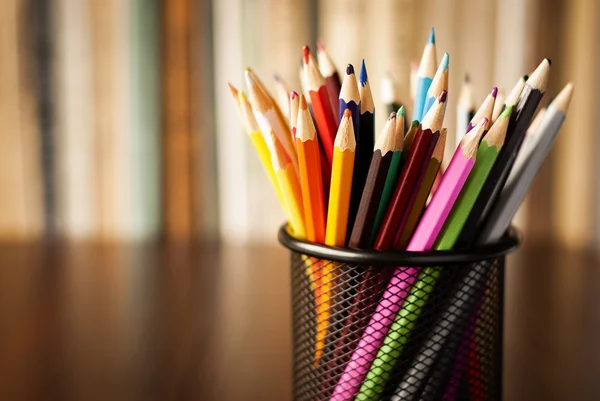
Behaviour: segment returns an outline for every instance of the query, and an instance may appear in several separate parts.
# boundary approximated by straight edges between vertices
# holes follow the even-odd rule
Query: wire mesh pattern
[[[360,361],[369,364],[369,371],[361,380],[361,385],[343,399],[374,400],[501,400],[501,348],[504,256],[478,262],[440,267],[420,267],[410,291],[404,300],[393,324],[388,330],[380,325],[376,329],[385,331],[383,345],[377,348],[377,356]],[[330,400],[383,293],[395,268],[333,262],[292,252],[291,262],[294,351],[294,375],[293,392],[294,400]]]

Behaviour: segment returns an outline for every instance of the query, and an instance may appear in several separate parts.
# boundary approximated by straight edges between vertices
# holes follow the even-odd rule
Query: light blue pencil
[[[423,112],[428,90],[431,84],[436,71],[437,61],[434,29],[431,28],[430,34],[422,56],[417,74],[417,83],[412,120],[422,121],[421,120],[424,114]]]
[[[449,60],[449,53],[445,53],[432,81],[427,93],[422,115],[426,115],[429,110],[439,96],[443,91],[448,91]]]

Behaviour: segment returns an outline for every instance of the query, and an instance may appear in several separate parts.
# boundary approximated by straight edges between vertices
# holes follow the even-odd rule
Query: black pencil
[[[528,127],[545,91],[550,67],[550,59],[544,59],[528,80],[522,92],[518,103],[511,117],[505,143],[470,213],[455,247],[460,248],[472,245],[479,232],[482,228],[492,210],[513,166],[515,159]]]

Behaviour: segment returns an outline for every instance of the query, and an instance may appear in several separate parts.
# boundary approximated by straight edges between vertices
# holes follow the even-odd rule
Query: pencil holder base
[[[293,400],[312,400],[501,400],[502,340],[504,273],[504,255],[516,247],[519,238],[513,233],[497,244],[473,250],[455,252],[453,258],[444,258],[444,253],[434,252],[418,255],[408,252],[367,252],[344,250],[350,255],[341,255],[332,248],[296,241],[282,228],[279,240],[291,250],[291,265],[293,332]],[[358,258],[366,258],[364,263],[351,263],[353,253]],[[445,259],[452,260],[450,264],[441,264]],[[322,257],[328,253],[332,255],[331,259]],[[432,263],[427,263],[427,255]]]

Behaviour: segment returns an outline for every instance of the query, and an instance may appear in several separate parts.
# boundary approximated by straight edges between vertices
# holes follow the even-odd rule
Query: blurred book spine
[[[35,58],[35,51],[31,34],[27,29],[27,2],[23,0],[8,0],[3,3],[3,8],[0,14],[0,60],[0,119],[1,123],[0,142],[0,190],[2,194],[0,198],[0,238],[11,240],[31,239],[40,236],[43,232],[43,210],[41,190],[41,177],[38,126],[36,119],[34,72],[31,64]]]
[[[55,21],[56,65],[55,63],[57,122],[55,152],[57,163],[56,183],[57,187],[57,217],[58,229],[61,236],[73,239],[89,239],[97,234],[99,217],[97,212],[99,201],[96,183],[96,153],[95,148],[93,67],[95,55],[92,49],[92,23],[90,5],[88,1],[74,0],[55,0]]]
[[[161,0],[162,27],[161,32],[162,53],[161,58],[162,101],[163,155],[163,175],[164,189],[163,193],[164,233],[167,239],[177,241],[191,239],[194,216],[192,188],[193,183],[192,170],[192,110],[191,106],[192,94],[191,45],[190,40],[192,33],[192,13],[191,0]]]
[[[132,200],[132,235],[137,239],[146,239],[155,237],[159,234],[161,219],[161,190],[160,181],[161,161],[160,112],[159,27],[158,0],[131,0],[131,72],[132,116],[131,173],[133,193]]]

